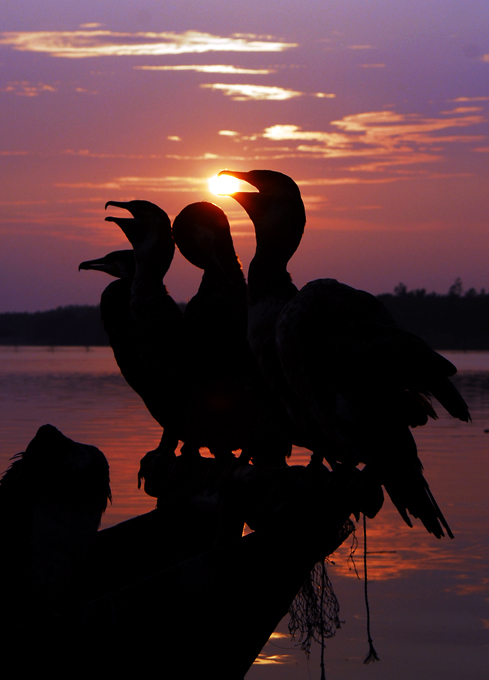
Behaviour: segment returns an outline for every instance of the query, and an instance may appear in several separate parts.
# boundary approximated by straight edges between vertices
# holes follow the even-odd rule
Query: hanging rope
[[[367,538],[366,517],[364,513],[363,516],[364,542],[364,552],[363,556],[364,564],[364,589],[366,609],[367,619],[367,631],[369,647],[369,652],[364,660],[364,664],[368,664],[380,660],[373,645],[370,629],[370,614],[368,596],[367,558]]]
[[[321,676],[320,680],[326,680],[325,671],[324,658],[325,646],[324,623],[324,596],[326,583],[324,582],[327,577],[325,563],[323,560],[322,565],[321,590],[321,600],[320,604],[321,620],[321,653],[320,660]]]

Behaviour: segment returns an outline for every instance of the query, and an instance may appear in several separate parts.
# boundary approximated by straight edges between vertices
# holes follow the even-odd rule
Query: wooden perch
[[[83,559],[79,559],[70,579],[52,601],[37,598],[35,592],[19,598],[23,611],[15,613],[15,628],[8,628],[8,612],[4,619],[4,637],[19,660],[20,671],[27,673],[49,668],[51,677],[66,677],[76,660],[77,674],[119,673],[126,677],[135,672],[179,678],[212,677],[216,680],[241,680],[289,607],[315,563],[336,550],[353,528],[348,516],[364,511],[371,517],[382,505],[382,492],[363,472],[295,467],[273,469],[207,459],[190,462],[180,457],[162,460],[145,471],[146,484],[158,492],[158,509],[97,533]],[[242,537],[244,522],[255,531]],[[10,597],[11,614],[15,605],[15,597]],[[27,640],[31,654],[23,653]],[[168,676],[169,667],[179,670]]]

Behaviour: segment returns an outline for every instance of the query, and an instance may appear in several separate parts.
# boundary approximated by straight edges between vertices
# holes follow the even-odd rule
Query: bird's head
[[[173,224],[173,236],[176,244],[183,256],[195,266],[207,271],[211,269],[223,272],[227,278],[232,278],[232,272],[241,272],[241,267],[233,246],[229,222],[223,210],[218,206],[209,202],[203,201],[188,205],[176,217]]]
[[[223,170],[218,175],[228,175],[248,183],[256,188],[258,192],[237,192],[230,194],[247,212],[255,227],[257,246],[257,251],[273,252],[277,256],[281,252],[287,260],[292,256],[299,244],[303,234],[306,220],[305,211],[299,188],[292,178],[282,173],[269,170],[254,170],[246,172]]]
[[[133,200],[128,202],[108,201],[105,206],[105,210],[109,206],[125,209],[131,213],[133,218],[108,216],[104,219],[109,222],[114,222],[119,226],[133,246],[137,263],[141,266],[154,269],[159,275],[164,276],[170,265],[174,254],[174,245],[171,233],[171,222],[165,211],[155,204],[144,200]]]
[[[116,278],[131,280],[134,276],[135,266],[134,250],[122,250],[112,252],[101,258],[82,262],[77,269],[82,270],[91,270],[104,272]]]
[[[32,493],[40,499],[48,499],[52,502],[74,506],[85,506],[98,510],[101,515],[111,497],[109,478],[109,465],[103,453],[94,446],[76,442],[67,437],[52,425],[47,424],[40,427],[22,455],[23,476],[26,483],[31,480]]]

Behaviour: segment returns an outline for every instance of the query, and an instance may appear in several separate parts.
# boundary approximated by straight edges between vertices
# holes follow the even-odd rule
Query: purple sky
[[[0,167],[0,312],[45,309],[67,304],[96,303],[109,278],[76,269],[79,262],[125,246],[123,235],[114,224],[104,223],[106,201],[139,198],[157,202],[172,218],[188,203],[205,199],[219,203],[230,217],[236,248],[246,269],[254,249],[254,235],[247,216],[233,199],[210,195],[206,180],[221,169],[271,168],[291,175],[300,185],[308,216],[306,235],[289,268],[298,286],[318,277],[332,277],[375,293],[391,291],[398,282],[444,293],[458,275],[466,287],[489,288],[489,189],[489,6],[486,0],[380,0],[229,2],[186,0],[170,4],[149,0],[90,0],[80,3],[17,1],[4,3],[0,39]],[[195,293],[201,275],[178,254],[167,278],[170,293],[179,301]]]

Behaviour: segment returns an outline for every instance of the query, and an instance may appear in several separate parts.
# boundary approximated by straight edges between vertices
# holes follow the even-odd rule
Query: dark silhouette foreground
[[[164,457],[157,471],[156,490],[159,496],[157,509],[100,532],[96,530],[108,494],[106,461],[98,449],[73,442],[48,424],[39,431],[24,453],[19,455],[0,483],[1,540],[6,548],[1,569],[6,592],[3,598],[2,638],[18,661],[17,672],[21,675],[49,670],[50,677],[80,677],[85,673],[121,673],[123,678],[134,672],[157,673],[182,678],[209,677],[225,680],[242,679],[292,602],[315,563],[334,551],[353,529],[349,516],[363,511],[373,517],[382,505],[382,490],[365,480],[361,472],[324,472],[320,475],[300,466],[267,470],[231,461],[226,465],[216,459],[199,459],[197,469],[182,455],[171,461]],[[27,468],[32,463],[49,476],[38,481],[35,501],[31,499],[32,488]],[[84,491],[73,500],[73,479],[78,478]],[[244,522],[254,529],[254,533],[242,537]],[[91,516],[87,529],[81,519],[87,515]],[[48,571],[51,578],[38,577]],[[76,468],[84,457],[86,464]],[[34,554],[32,544],[40,547]]]

